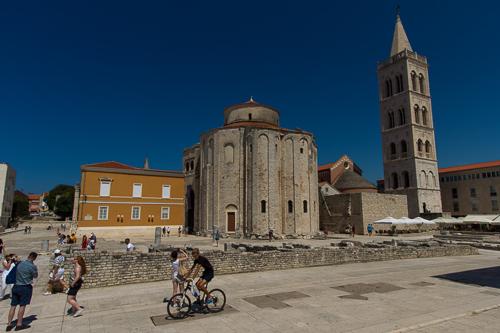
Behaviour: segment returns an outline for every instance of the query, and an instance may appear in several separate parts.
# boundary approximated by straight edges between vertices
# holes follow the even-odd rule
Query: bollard
[[[49,252],[49,240],[43,240],[41,246],[42,252]]]
[[[160,246],[161,240],[162,228],[160,227],[156,227],[155,230],[155,239],[154,244],[155,248],[159,248]]]

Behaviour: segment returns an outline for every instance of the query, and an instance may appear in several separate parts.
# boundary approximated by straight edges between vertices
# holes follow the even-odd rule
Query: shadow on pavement
[[[500,266],[492,267],[472,270],[452,273],[442,275],[434,276],[434,277],[448,280],[461,283],[470,284],[495,288],[500,288]]]

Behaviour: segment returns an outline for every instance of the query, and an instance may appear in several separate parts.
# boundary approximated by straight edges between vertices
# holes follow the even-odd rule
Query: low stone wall
[[[353,263],[404,259],[472,255],[478,254],[478,249],[469,246],[455,245],[447,246],[417,247],[410,246],[400,247],[389,246],[382,248],[350,247],[345,248],[327,247],[308,249],[287,249],[257,252],[223,251],[208,251],[203,253],[214,265],[216,275],[296,268]],[[84,287],[87,288],[166,280],[170,279],[171,273],[171,262],[168,253],[134,253],[130,254],[122,253],[83,253],[89,272],[85,277]]]

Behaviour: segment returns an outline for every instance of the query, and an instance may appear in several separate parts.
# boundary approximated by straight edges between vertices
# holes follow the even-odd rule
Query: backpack
[[[6,277],[6,284],[15,284],[16,282],[16,274],[18,265],[15,265],[9,272],[7,276]]]

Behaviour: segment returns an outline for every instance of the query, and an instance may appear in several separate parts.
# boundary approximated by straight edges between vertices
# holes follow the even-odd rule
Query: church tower
[[[441,213],[442,211],[432,111],[430,92],[427,58],[414,52],[411,46],[398,13],[397,15],[390,56],[387,60],[380,62],[377,69],[379,88],[380,110],[384,171],[384,185],[386,193],[407,194],[409,216],[413,218],[425,213]]]

